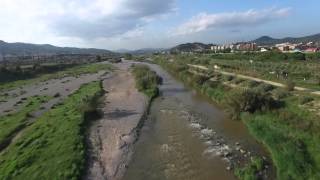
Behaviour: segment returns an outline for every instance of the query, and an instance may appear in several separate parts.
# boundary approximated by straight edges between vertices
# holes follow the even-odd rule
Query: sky
[[[314,0],[219,0],[0,0],[0,39],[9,42],[23,42],[41,44],[51,44],[59,46],[88,47],[100,48],[113,50],[122,49],[159,48],[169,48],[181,43],[192,42],[197,42],[221,44],[242,41],[252,40],[264,35],[271,36],[277,38],[302,36],[320,33],[320,10],[320,0]]]

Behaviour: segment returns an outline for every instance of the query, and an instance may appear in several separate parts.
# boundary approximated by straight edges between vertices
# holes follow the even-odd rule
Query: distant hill
[[[113,52],[107,50],[90,48],[84,48],[64,47],[59,47],[47,44],[38,44],[18,43],[8,43],[0,40],[0,55],[15,55],[19,56],[26,55],[42,55],[63,54],[113,54]]]
[[[166,49],[158,48],[143,48],[145,49],[140,49],[129,52],[132,54],[138,55],[145,54],[150,54],[165,50]]]
[[[314,35],[307,36],[301,37],[289,37],[280,39],[276,39],[268,36],[263,36],[257,39],[252,41],[253,42],[257,43],[259,45],[270,45],[282,43],[288,42],[293,43],[298,43],[303,42],[301,43],[315,42],[320,44],[320,34],[316,34]]]
[[[211,49],[210,48],[211,45],[200,43],[187,43],[185,44],[181,44],[177,46],[172,48],[171,51],[174,52],[185,52],[202,51],[207,49]]]
[[[160,51],[164,51],[166,49],[158,48],[145,48],[141,49],[133,50],[122,49],[116,50],[116,52],[121,53],[129,53],[135,55],[150,54],[155,53]]]

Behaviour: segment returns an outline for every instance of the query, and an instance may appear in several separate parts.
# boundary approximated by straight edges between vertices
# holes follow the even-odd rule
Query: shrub
[[[289,91],[293,91],[295,88],[295,83],[293,81],[289,80],[286,82],[286,89]]]
[[[259,179],[262,177],[258,178],[258,173],[263,169],[264,163],[263,159],[262,159],[258,157],[253,157],[252,159],[251,157],[251,162],[248,163],[245,167],[238,169],[235,170],[235,174],[239,179],[244,180],[250,180]]]
[[[264,92],[268,92],[274,89],[274,86],[273,86],[269,84],[261,83],[263,84],[260,84],[257,88]]]
[[[273,99],[269,93],[266,93],[257,89],[248,89],[250,90],[235,91],[231,92],[226,101],[227,108],[232,118],[233,119],[237,119],[239,118],[241,113],[244,112],[253,113],[257,111],[261,111],[268,110],[272,108],[277,107],[277,102]]]
[[[239,84],[243,82],[245,80],[238,78],[236,78],[232,81],[236,84]]]
[[[304,53],[296,52],[298,53],[289,53],[287,54],[288,58],[288,60],[306,60],[306,57]]]
[[[251,88],[257,87],[260,83],[261,82],[253,81],[249,81],[248,86]]]
[[[225,79],[227,81],[231,81],[235,78],[232,76],[225,76],[224,80]]]
[[[193,78],[193,82],[196,83],[196,84],[201,86],[202,85],[210,78],[208,77],[207,77],[199,75],[194,75]]]
[[[301,105],[308,103],[314,100],[314,98],[309,96],[304,96],[300,97],[299,101]]]
[[[279,100],[280,99],[286,98],[286,97],[290,96],[290,94],[287,90],[281,89],[277,89],[274,93],[274,97]]]
[[[52,97],[56,98],[61,96],[61,94],[59,93],[57,93]]]
[[[139,91],[143,92],[151,98],[152,98],[158,95],[159,91],[157,85],[162,83],[162,78],[155,73],[157,72],[151,71],[149,67],[145,65],[136,65],[134,66],[133,67],[133,73],[135,77],[136,81],[136,86]]]

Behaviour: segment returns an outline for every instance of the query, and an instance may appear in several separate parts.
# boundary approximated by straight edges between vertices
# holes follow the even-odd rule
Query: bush
[[[227,81],[231,81],[235,78],[232,76],[225,76],[224,80],[225,79]]]
[[[257,87],[260,83],[261,82],[253,81],[249,81],[248,86],[251,88]]]
[[[274,97],[279,100],[280,99],[286,98],[286,97],[290,96],[290,93],[287,91],[283,89],[277,89],[274,93]]]
[[[56,98],[61,96],[61,94],[59,93],[57,93],[52,97]]]
[[[244,180],[249,180],[260,179],[258,173],[263,169],[264,163],[263,159],[262,159],[258,157],[253,157],[252,159],[251,157],[251,162],[250,162],[244,167],[240,169],[236,169],[235,172],[235,174],[239,179]]]
[[[210,77],[207,77],[199,75],[194,75],[193,78],[193,82],[197,84],[198,85],[202,86],[209,78]]]
[[[268,92],[274,89],[274,86],[273,86],[269,84],[261,83],[263,84],[260,84],[257,88],[262,91],[264,92]]]
[[[135,77],[136,81],[136,86],[139,91],[143,92],[151,98],[152,98],[158,95],[159,91],[157,86],[160,84],[162,84],[162,78],[155,73],[157,72],[151,71],[149,67],[145,65],[134,65],[133,68],[133,73]]]
[[[288,58],[288,60],[306,60],[306,57],[304,53],[297,52],[295,53],[289,53],[287,54]]]
[[[309,96],[304,96],[300,97],[299,101],[301,105],[308,103],[314,100],[314,98]]]
[[[295,83],[293,81],[289,80],[286,82],[286,89],[289,91],[293,91],[295,88]]]
[[[239,118],[241,113],[244,112],[253,113],[257,111],[261,111],[268,110],[272,108],[277,107],[277,102],[273,99],[269,93],[266,93],[258,89],[252,89],[247,90],[237,91],[231,92],[226,101],[226,103],[228,110],[231,115],[232,119],[237,119]]]
[[[236,78],[232,81],[236,84],[239,84],[243,82],[245,80],[238,78]]]

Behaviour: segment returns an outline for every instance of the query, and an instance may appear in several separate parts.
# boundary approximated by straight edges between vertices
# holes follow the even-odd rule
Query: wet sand
[[[89,137],[89,164],[88,171],[84,179],[109,179],[114,180],[121,179],[127,167],[133,152],[133,145],[137,138],[137,127],[144,114],[148,104],[148,100],[146,96],[136,90],[134,78],[129,70],[130,63],[117,64],[118,69],[103,81],[104,88],[107,93],[104,98],[104,107],[101,109],[103,113],[103,117],[92,124]]]

